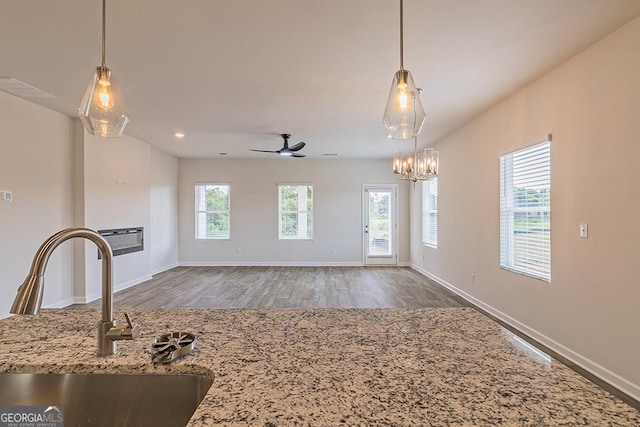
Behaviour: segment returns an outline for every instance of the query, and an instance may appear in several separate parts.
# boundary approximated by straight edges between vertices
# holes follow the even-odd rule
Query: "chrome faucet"
[[[129,316],[125,313],[127,327],[115,327],[115,322],[113,316],[113,284],[112,273],[113,255],[109,243],[99,234],[92,230],[84,228],[67,228],[49,237],[39,248],[33,260],[29,274],[23,283],[18,289],[18,293],[9,311],[14,314],[38,314],[41,307],[44,288],[44,275],[48,260],[51,254],[60,244],[69,239],[78,237],[90,240],[97,246],[102,256],[102,319],[98,325],[98,356],[106,356],[114,354],[117,348],[116,340],[131,340],[137,338],[139,334],[139,326],[132,324]]]

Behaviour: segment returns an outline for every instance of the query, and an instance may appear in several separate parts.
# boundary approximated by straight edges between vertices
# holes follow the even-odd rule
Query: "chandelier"
[[[414,139],[414,149],[413,154],[403,158],[402,152],[396,150],[393,161],[393,171],[397,179],[412,181],[414,184],[414,189],[417,181],[426,181],[434,178],[438,176],[439,160],[438,152],[429,148],[425,148],[419,153],[417,149],[417,135]]]

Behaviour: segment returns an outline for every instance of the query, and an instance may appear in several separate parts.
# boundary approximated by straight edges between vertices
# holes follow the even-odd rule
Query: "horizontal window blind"
[[[550,282],[551,272],[550,244],[551,228],[550,195],[551,145],[548,141],[500,157],[500,262],[502,267],[511,270],[545,280]]]
[[[438,177],[422,182],[422,239],[424,244],[436,247],[437,245],[437,209],[438,187]]]

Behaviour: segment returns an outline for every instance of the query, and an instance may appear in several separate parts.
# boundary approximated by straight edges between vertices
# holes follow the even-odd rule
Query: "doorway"
[[[385,185],[363,185],[363,227],[364,265],[397,265],[397,185],[389,184]]]

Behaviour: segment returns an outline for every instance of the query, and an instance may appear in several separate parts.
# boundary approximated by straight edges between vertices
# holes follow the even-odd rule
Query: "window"
[[[230,239],[230,184],[199,184],[195,186],[196,214],[195,225],[196,223],[195,239]]]
[[[437,210],[438,188],[438,177],[422,182],[422,240],[424,244],[433,247],[437,247]]]
[[[550,211],[550,141],[543,143],[500,157],[500,264],[503,268],[534,277],[550,281],[550,234],[551,230]]]
[[[311,185],[285,184],[278,184],[279,204],[279,239],[313,239],[312,203],[313,197],[313,190]]]

